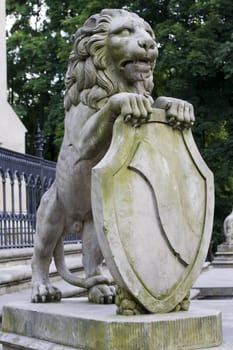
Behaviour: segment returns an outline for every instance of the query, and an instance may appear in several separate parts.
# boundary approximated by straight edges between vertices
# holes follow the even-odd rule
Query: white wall
[[[0,99],[0,147],[12,150],[23,153],[25,153],[25,137],[26,129],[20,120],[11,107],[7,102]]]
[[[0,147],[1,147],[16,151],[23,153],[25,153],[25,137],[26,129],[21,121],[7,101],[7,67],[6,52],[5,15],[5,0],[0,0]]]

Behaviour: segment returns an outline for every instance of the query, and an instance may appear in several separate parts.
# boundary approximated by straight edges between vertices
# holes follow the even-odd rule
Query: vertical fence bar
[[[22,183],[23,175],[21,176],[17,170],[15,174],[18,182],[18,207],[17,224],[17,246],[21,246],[20,245],[23,241],[21,238],[23,230],[22,221],[22,212],[23,208],[22,197]]]

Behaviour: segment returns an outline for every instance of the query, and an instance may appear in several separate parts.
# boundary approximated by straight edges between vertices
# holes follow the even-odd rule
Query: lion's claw
[[[93,286],[93,287],[89,289],[88,296],[89,301],[94,303],[101,304],[111,304],[115,303],[115,299],[116,293],[115,287],[110,285],[110,286],[102,284],[98,284],[100,285]]]
[[[59,289],[55,287],[50,284],[41,284],[33,287],[32,291],[31,300],[34,303],[41,303],[52,302],[56,302],[61,300],[62,294]]]

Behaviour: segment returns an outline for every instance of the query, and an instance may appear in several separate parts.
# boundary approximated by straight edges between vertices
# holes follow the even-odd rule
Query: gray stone
[[[231,243],[230,245],[225,243],[218,245],[217,250],[215,254],[214,260],[212,261],[212,265],[217,267],[224,268],[228,267],[232,268],[233,266],[233,246]]]
[[[91,170],[105,155],[110,145],[114,126],[116,120],[122,120],[126,128],[133,130],[148,125],[153,108],[158,108],[162,111],[170,130],[180,130],[189,129],[193,124],[195,119],[192,105],[185,101],[169,97],[159,97],[154,103],[151,94],[153,87],[153,71],[158,54],[158,50],[154,35],[150,25],[137,15],[124,10],[106,9],[88,19],[76,33],[74,47],[70,57],[65,81],[66,89],[64,101],[65,109],[65,134],[57,162],[56,181],[43,197],[38,210],[34,252],[32,263],[32,302],[58,301],[61,297],[60,291],[51,284],[48,273],[50,262],[53,255],[59,273],[67,282],[88,289],[90,301],[100,303],[114,303],[115,289],[101,272],[103,257],[102,247],[98,240],[92,214],[91,191]],[[164,225],[177,227],[173,234],[169,227],[173,255],[168,264],[179,258],[184,259],[183,264],[193,264],[189,256],[190,249],[186,244],[181,248],[179,242],[188,241],[189,233],[195,242],[195,249],[197,249],[199,237],[195,240],[196,233],[188,229],[188,222],[182,227],[184,221],[178,207],[178,216],[174,213],[175,206],[172,204],[173,218],[164,211]],[[62,235],[70,232],[82,235],[85,278],[79,278],[71,274],[65,264]],[[164,294],[167,280],[169,290],[174,281],[173,272],[169,277],[164,279],[159,272],[160,268],[149,268],[146,279],[158,279],[157,285]],[[201,220],[207,232],[211,222],[213,200],[210,193],[208,200],[207,213],[197,215],[199,220],[201,215],[207,216],[205,221]],[[180,297],[175,299],[175,303],[164,309],[168,311],[174,304],[183,303],[181,308],[187,307],[186,298],[189,281],[186,288],[180,289]],[[209,231],[206,233],[200,248],[200,257],[207,248]],[[172,190],[174,185],[182,185],[182,180],[180,183],[170,182],[167,175],[169,191],[172,191],[174,197],[176,190]],[[177,238],[181,227],[185,230],[181,240]],[[184,267],[176,265],[177,273],[181,275]],[[123,215],[131,217],[127,207]],[[141,260],[145,252],[143,247],[139,256]],[[150,276],[151,270],[156,271],[156,276]],[[197,188],[204,191],[204,183]],[[150,225],[150,216],[144,223]],[[155,312],[146,303],[146,309]],[[199,263],[192,269],[198,271]],[[164,195],[165,203],[168,198],[166,192]],[[166,174],[166,168],[161,170]],[[157,175],[162,171],[157,169]],[[164,243],[165,249],[170,249]],[[156,143],[150,147],[156,147]],[[202,206],[204,198],[202,195]]]
[[[70,349],[97,350],[159,350],[198,349],[211,346],[217,346],[222,342],[221,325],[221,312],[191,307],[189,312],[176,312],[167,314],[128,316],[116,316],[114,305],[92,305],[84,299],[67,300],[59,304],[53,304],[48,308],[46,304],[41,305],[25,303],[17,303],[4,307],[3,332],[0,337],[4,350],[18,349],[19,344],[23,349],[50,350]],[[34,346],[38,340],[38,347]]]
[[[129,291],[141,304],[145,309],[151,312],[167,312],[177,309],[184,309],[188,307],[187,295],[200,272],[206,257],[212,230],[214,203],[214,192],[213,177],[200,155],[193,140],[191,130],[174,130],[167,122],[165,112],[160,109],[153,109],[150,121],[139,128],[129,128],[120,117],[116,120],[111,146],[107,154],[98,165],[93,168],[92,185],[93,210],[99,241],[108,266],[115,280],[120,287]],[[125,307],[127,314],[140,312],[131,300],[131,308],[128,302]],[[121,314],[121,300],[129,300],[128,296],[116,300]]]

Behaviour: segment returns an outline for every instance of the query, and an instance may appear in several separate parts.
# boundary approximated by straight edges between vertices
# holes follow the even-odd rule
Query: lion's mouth
[[[147,59],[143,60],[127,60],[121,63],[121,68],[124,69],[131,67],[135,69],[136,71],[145,72],[145,73],[151,71],[152,67],[153,69],[153,64],[150,60],[146,60]]]

